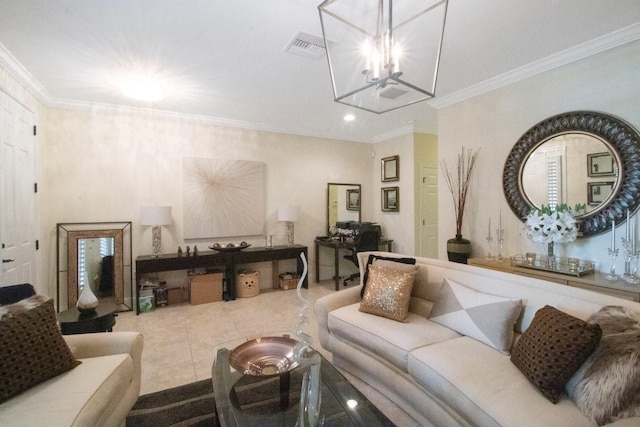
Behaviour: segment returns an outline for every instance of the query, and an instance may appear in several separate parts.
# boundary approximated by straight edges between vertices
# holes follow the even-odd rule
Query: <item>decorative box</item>
[[[150,312],[153,311],[154,305],[153,298],[155,297],[151,296],[140,296],[139,299],[139,309],[140,313]]]
[[[190,276],[190,303],[194,305],[222,301],[223,297],[223,273],[213,273],[209,274],[195,275]]]
[[[280,289],[285,290],[296,289],[299,279],[299,275],[296,273],[292,273],[283,273],[279,275]]]

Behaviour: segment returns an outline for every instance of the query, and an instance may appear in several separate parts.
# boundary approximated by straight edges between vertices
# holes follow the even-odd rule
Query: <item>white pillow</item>
[[[438,297],[435,302],[429,318],[434,322],[452,329],[466,336],[471,337],[491,346],[504,353],[509,354],[514,335],[514,326],[520,314],[522,307],[522,300],[512,300],[508,298],[483,293],[464,286],[449,279],[445,278]]]

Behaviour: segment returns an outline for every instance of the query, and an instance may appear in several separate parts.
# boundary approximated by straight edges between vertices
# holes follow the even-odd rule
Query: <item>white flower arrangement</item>
[[[578,225],[570,208],[565,204],[561,204],[552,209],[543,205],[540,209],[534,209],[526,218],[525,226],[527,231],[527,236],[533,241],[537,243],[563,243],[573,241],[578,237]],[[577,206],[576,210],[582,209],[582,206]]]

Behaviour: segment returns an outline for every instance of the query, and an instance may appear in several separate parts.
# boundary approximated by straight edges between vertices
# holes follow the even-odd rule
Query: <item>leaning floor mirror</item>
[[[57,223],[57,248],[56,252],[57,268],[57,307],[58,311],[74,307],[83,288],[89,286],[100,302],[114,303],[117,307],[117,311],[132,311],[133,303],[132,260],[132,245],[131,222],[98,222],[96,223]]]

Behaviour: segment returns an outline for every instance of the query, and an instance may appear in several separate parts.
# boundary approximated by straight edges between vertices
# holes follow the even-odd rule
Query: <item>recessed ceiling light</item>
[[[355,120],[355,116],[352,114],[348,114],[344,116],[344,121],[350,122],[351,121]]]
[[[125,96],[142,101],[151,102],[159,101],[164,98],[164,92],[162,86],[160,83],[150,78],[131,78],[123,80],[120,84],[120,90]]]

